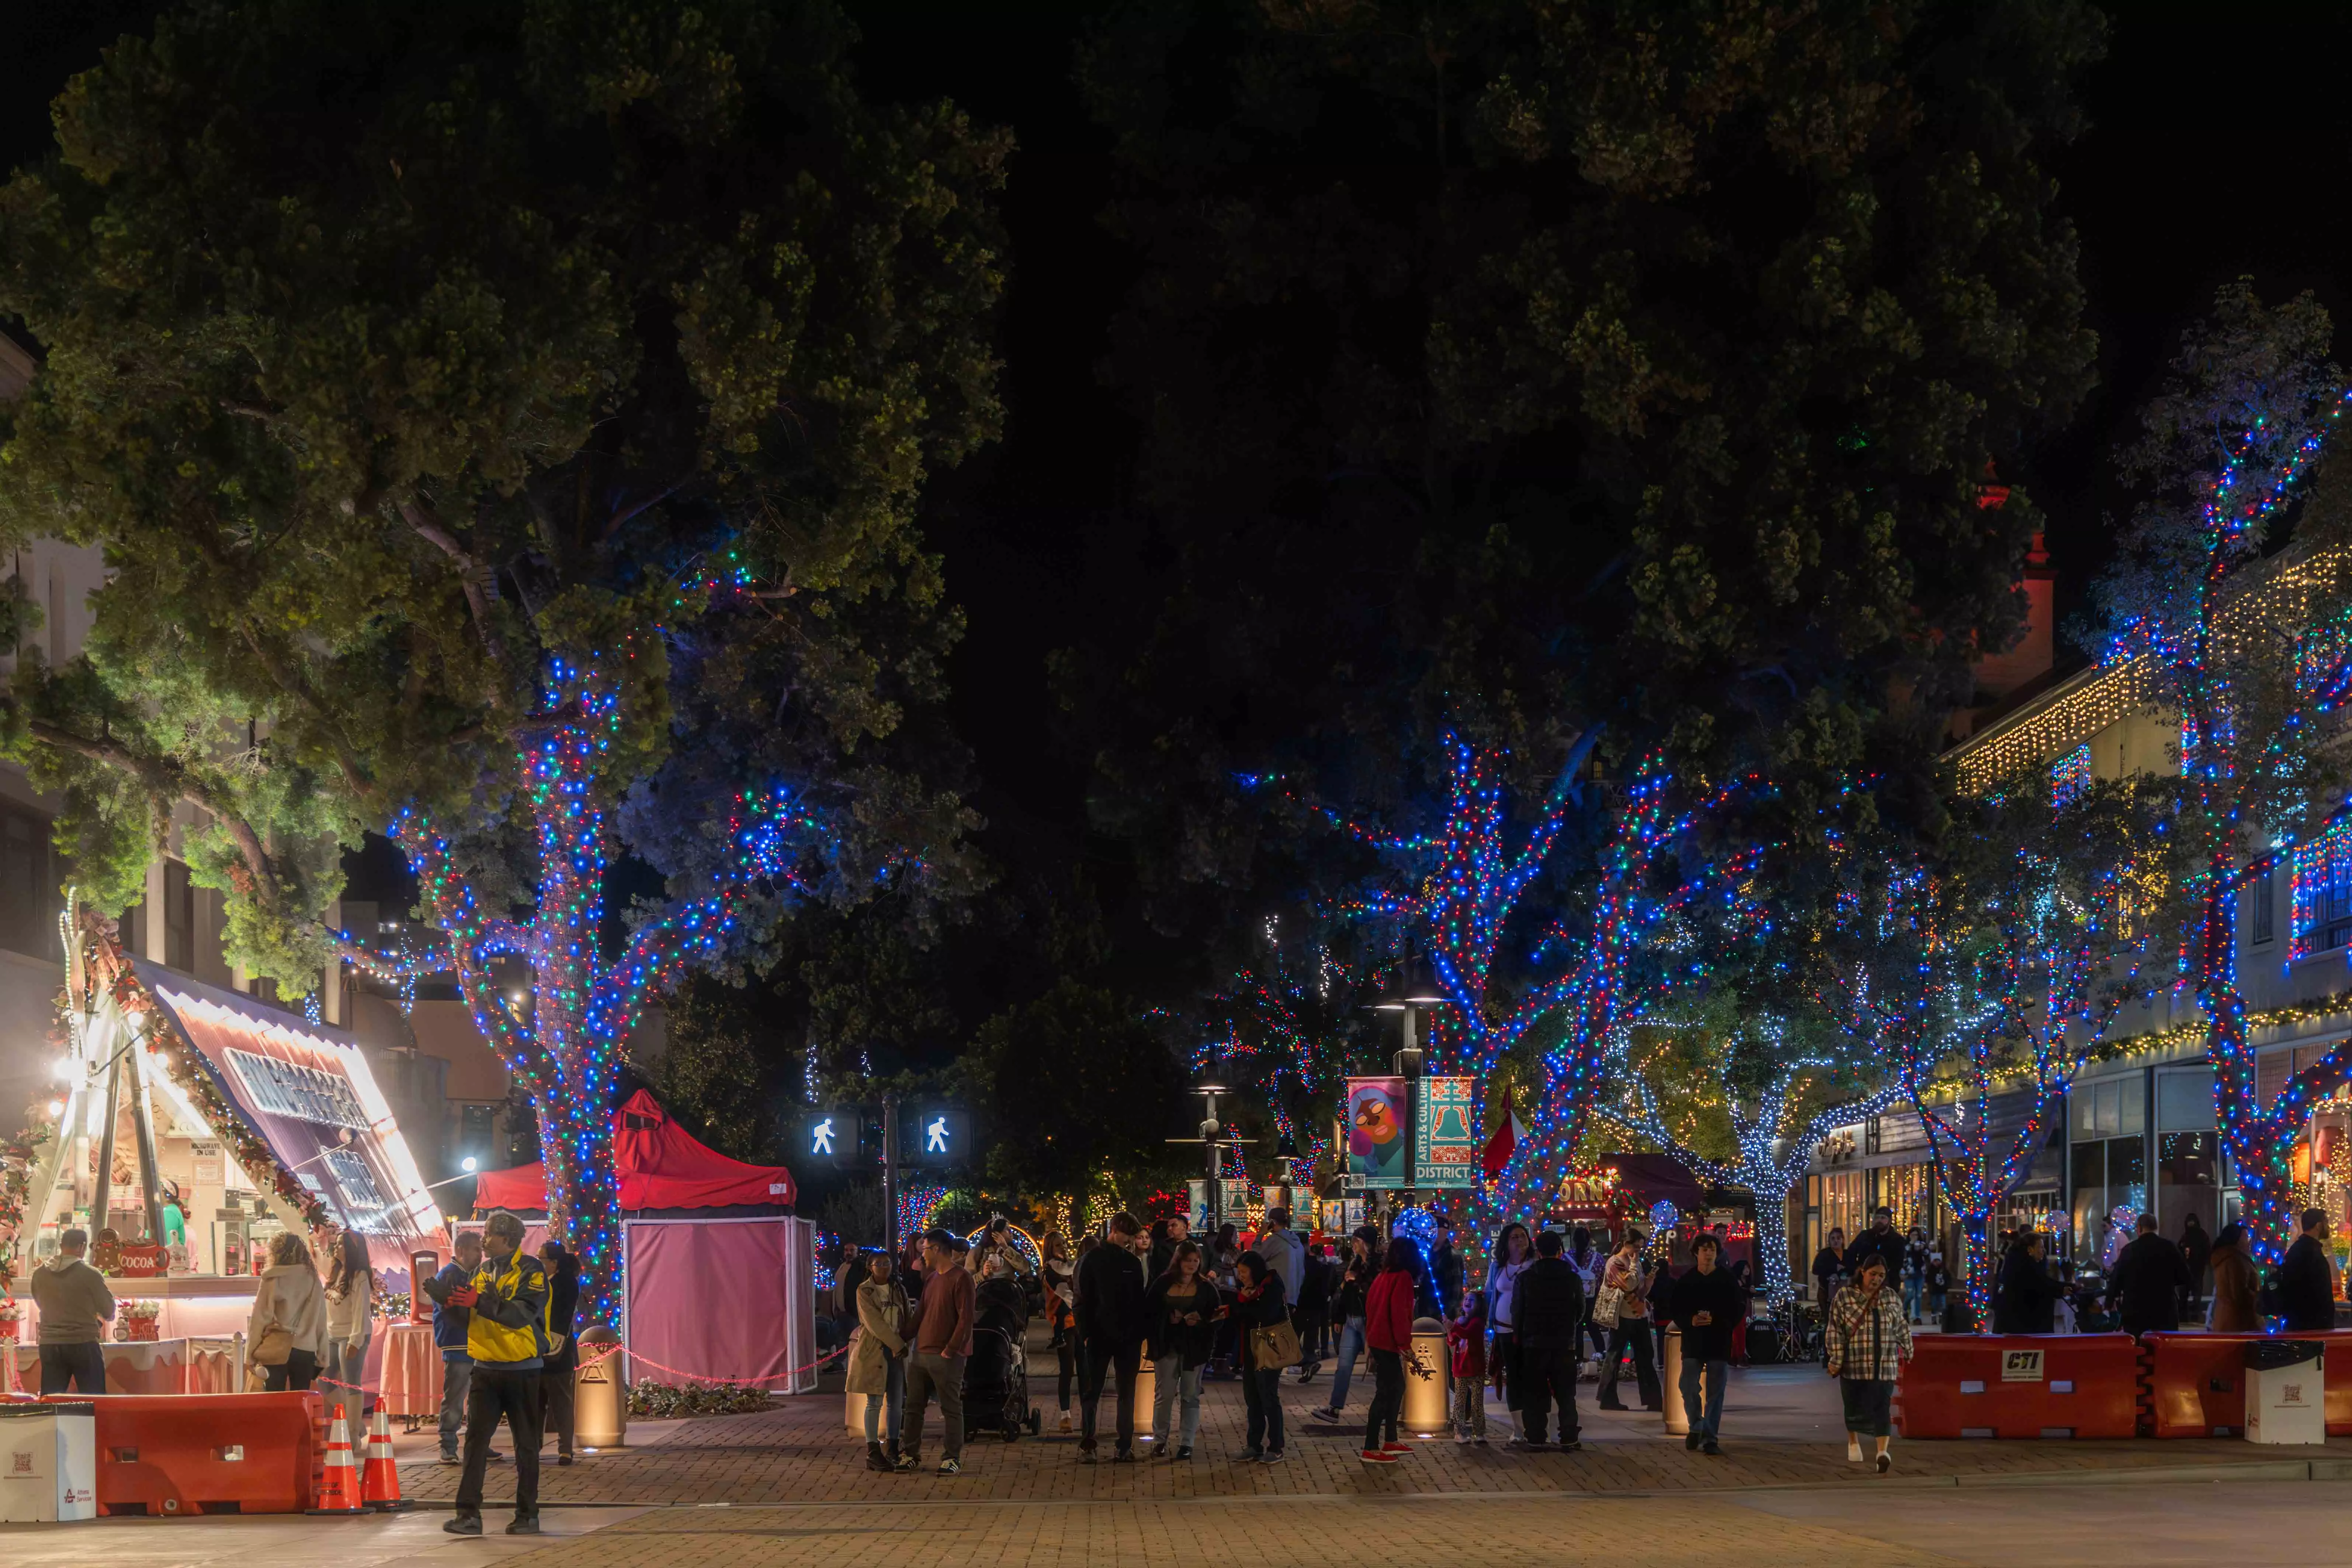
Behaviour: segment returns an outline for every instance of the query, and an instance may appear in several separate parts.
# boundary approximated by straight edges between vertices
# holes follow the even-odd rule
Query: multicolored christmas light
[[[1795,1299],[1786,1232],[1787,1199],[1804,1175],[1819,1142],[1834,1130],[1881,1113],[1904,1100],[1902,1086],[1894,1082],[1807,1114],[1805,1107],[1840,1076],[1830,1058],[1789,1054],[1785,1021],[1767,1016],[1758,1023],[1771,1050],[1774,1068],[1760,1093],[1742,1097],[1717,1078],[1705,1085],[1701,1095],[1727,1113],[1738,1154],[1727,1163],[1696,1148],[1689,1121],[1671,1121],[1664,1112],[1654,1079],[1655,1064],[1638,1060],[1632,1027],[1616,1030],[1610,1052],[1611,1077],[1621,1093],[1595,1109],[1598,1117],[1662,1147],[1710,1185],[1743,1188],[1755,1198],[1757,1252],[1767,1298],[1777,1304]],[[1727,1071],[1735,1059],[1728,1050],[1709,1049],[1709,1063]]]
[[[2326,811],[2309,798],[2310,760],[2327,716],[2341,710],[2352,687],[2352,616],[2340,580],[2347,566],[2341,548],[2298,560],[2263,557],[2269,526],[2333,434],[2352,392],[2310,400],[2282,376],[2279,385],[2249,384],[2242,395],[2252,406],[2195,513],[2158,514],[2148,561],[2121,593],[2106,662],[2145,669],[2150,696],[2180,713],[2182,762],[2177,822],[2193,909],[2179,952],[2182,971],[2206,1016],[2221,1138],[2234,1170],[2258,1256],[2275,1259],[2292,1231],[2291,1151],[2314,1106],[2352,1072],[2352,1041],[2336,1044],[2272,1095],[2261,1085],[2235,962],[2237,893],[2292,853],[2298,826]],[[2248,858],[2247,839],[2258,833],[2281,847]],[[2241,730],[2255,714],[2263,716],[2258,733]]]
[[[340,932],[346,959],[388,979],[453,971],[478,1029],[538,1110],[549,1181],[549,1224],[583,1257],[583,1310],[593,1320],[618,1310],[618,1191],[612,1148],[612,1111],[628,1037],[647,1000],[691,963],[717,962],[738,938],[750,902],[805,893],[804,867],[828,835],[825,825],[785,791],[738,795],[719,824],[727,850],[706,894],[679,900],[637,924],[616,960],[604,959],[606,875],[616,843],[606,808],[614,785],[604,766],[623,724],[619,686],[593,659],[551,658],[541,702],[547,721],[517,759],[537,836],[539,876],[533,918],[519,923],[484,911],[441,826],[421,808],[403,812],[389,829],[419,880],[419,905],[439,936],[394,950]],[[511,1005],[499,961],[520,958],[530,972],[528,1005]]]

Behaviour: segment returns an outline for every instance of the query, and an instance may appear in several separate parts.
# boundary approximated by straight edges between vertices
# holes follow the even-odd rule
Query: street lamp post
[[[1391,1220],[1414,1200],[1417,1173],[1417,1147],[1425,1058],[1419,1028],[1420,1016],[1427,1009],[1444,1004],[1446,999],[1431,976],[1426,961],[1409,947],[1383,994],[1373,1005],[1376,1010],[1398,1013],[1401,1024],[1401,1047],[1393,1058],[1393,1069],[1404,1079],[1404,1187]]]
[[[1226,1086],[1213,1081],[1195,1086],[1194,1091],[1205,1099],[1205,1112],[1196,1138],[1167,1140],[1172,1143],[1200,1142],[1204,1145],[1207,1173],[1208,1229],[1213,1237],[1222,1226],[1222,1150],[1228,1145],[1239,1150],[1248,1141],[1225,1135],[1217,1110],[1217,1096],[1231,1092]]]

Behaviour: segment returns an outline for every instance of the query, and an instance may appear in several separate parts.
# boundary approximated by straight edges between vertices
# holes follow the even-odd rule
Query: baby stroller
[[[1013,1442],[1024,1429],[1034,1436],[1042,1427],[1042,1414],[1031,1405],[1026,1383],[1025,1345],[1027,1302],[1018,1281],[1005,1276],[982,1282],[976,1292],[972,1348],[965,1368],[963,1395],[967,1438],[982,1431],[997,1431],[1006,1442]]]

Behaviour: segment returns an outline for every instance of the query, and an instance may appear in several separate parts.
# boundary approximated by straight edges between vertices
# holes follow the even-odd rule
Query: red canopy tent
[[[614,1152],[621,1209],[631,1212],[753,1206],[771,1211],[793,1205],[797,1188],[787,1168],[749,1164],[714,1152],[673,1121],[648,1090],[639,1089],[614,1114]],[[543,1162],[477,1174],[476,1205],[478,1210],[504,1209],[538,1214],[547,1210],[546,1173]]]

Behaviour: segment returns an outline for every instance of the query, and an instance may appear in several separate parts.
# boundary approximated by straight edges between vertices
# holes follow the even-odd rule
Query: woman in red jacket
[[[1372,1463],[1391,1463],[1411,1449],[1398,1439],[1398,1421],[1405,1391],[1404,1356],[1411,1349],[1417,1287],[1424,1268],[1418,1246],[1409,1238],[1391,1238],[1381,1273],[1374,1279],[1367,1295],[1365,1336],[1377,1387],[1369,1410],[1361,1459]]]

